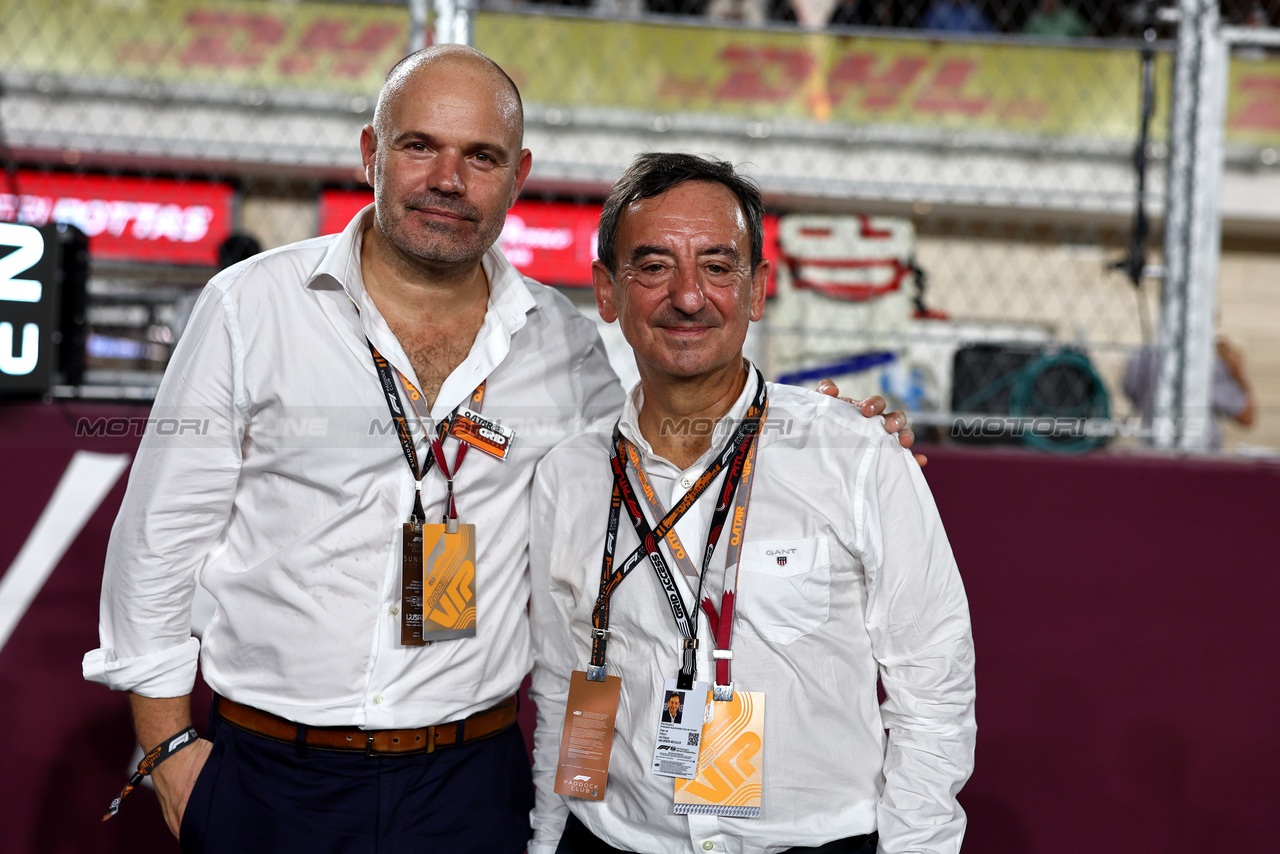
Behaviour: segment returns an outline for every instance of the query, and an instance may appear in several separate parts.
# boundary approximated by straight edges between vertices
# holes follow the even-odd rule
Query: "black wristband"
[[[163,740],[160,744],[144,756],[137,769],[121,792],[112,802],[102,821],[106,821],[116,814],[124,798],[128,796],[133,789],[160,764],[178,751],[195,743],[198,739],[198,734],[194,727],[189,726],[186,730]]]

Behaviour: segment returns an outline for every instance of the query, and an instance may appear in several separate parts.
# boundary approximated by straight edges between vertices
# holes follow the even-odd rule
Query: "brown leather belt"
[[[417,729],[389,730],[364,730],[346,727],[312,727],[295,723],[261,710],[218,696],[216,700],[218,713],[223,720],[245,731],[274,740],[291,744],[303,743],[308,747],[325,750],[362,752],[367,755],[390,754],[431,753],[438,749],[475,741],[498,734],[516,722],[516,699],[514,695],[491,708],[477,713],[463,720]]]

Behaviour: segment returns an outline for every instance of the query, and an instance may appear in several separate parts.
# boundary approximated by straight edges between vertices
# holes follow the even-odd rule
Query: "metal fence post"
[[[475,0],[433,0],[435,15],[433,43],[440,44],[451,44],[473,45],[474,39],[476,5]]]
[[[408,6],[409,10],[409,39],[407,47],[407,53],[413,53],[426,47],[428,43],[427,35],[428,13],[431,0],[409,0]]]
[[[1208,449],[1212,433],[1211,385],[1213,369],[1217,274],[1220,238],[1219,195],[1222,167],[1227,52],[1218,33],[1219,13],[1215,0],[1180,0],[1170,133],[1170,157],[1164,243],[1166,275],[1162,303],[1154,430],[1157,447],[1192,451]]]

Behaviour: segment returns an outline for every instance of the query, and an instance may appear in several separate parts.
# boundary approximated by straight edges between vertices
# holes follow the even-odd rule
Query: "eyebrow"
[[[482,140],[468,142],[464,148],[465,152],[473,152],[477,151],[491,154],[505,161],[511,158],[509,149],[500,143]],[[435,146],[439,144],[439,140],[431,133],[420,130],[406,130],[394,137],[392,145],[400,145],[420,141]]]
[[[654,255],[671,258],[675,258],[675,253],[665,247],[654,245],[641,244],[633,248],[629,256],[629,262],[634,263],[645,256]],[[698,250],[697,257],[720,256],[726,256],[736,263],[741,258],[736,247],[732,245],[716,245]]]

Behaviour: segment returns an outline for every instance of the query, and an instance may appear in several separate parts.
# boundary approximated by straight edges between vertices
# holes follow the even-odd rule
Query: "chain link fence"
[[[588,313],[593,224],[599,201],[635,154],[649,150],[687,150],[731,160],[758,181],[770,206],[768,252],[776,272],[766,320],[754,329],[748,350],[771,377],[809,384],[828,374],[854,394],[880,393],[911,410],[914,423],[964,442],[1017,442],[1060,452],[1143,442],[1150,429],[1123,386],[1161,326],[1161,236],[1168,176],[1177,9],[1115,0],[572,0],[566,3],[484,3],[467,22],[474,44],[501,64],[522,88],[534,168],[524,197],[509,220],[502,244],[516,266],[569,294]],[[154,388],[195,290],[251,236],[264,249],[338,229],[366,200],[357,142],[384,73],[427,28],[424,4],[152,0],[0,0],[4,182],[0,187],[0,221],[71,221],[91,236],[85,374],[58,393],[145,397]],[[1248,355],[1258,424],[1237,440],[1280,448],[1280,427],[1266,413],[1280,402],[1280,356],[1265,329],[1280,303],[1269,283],[1280,270],[1280,61],[1268,45],[1240,45],[1229,67],[1220,148],[1197,156],[1225,158],[1219,219],[1224,241],[1221,326]],[[1261,27],[1280,25],[1280,2],[1231,2],[1220,6],[1224,22]],[[621,374],[635,375],[616,330],[604,329]],[[1150,59],[1149,129],[1143,146],[1144,51]],[[1149,232],[1134,241],[1140,173]]]

